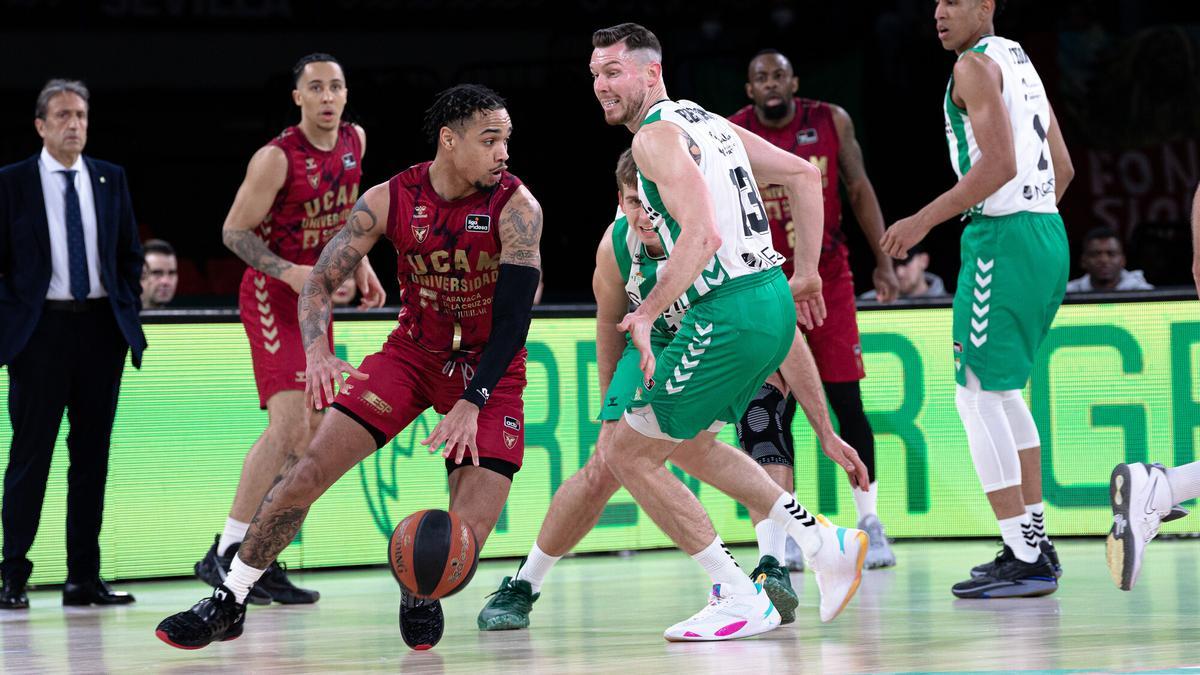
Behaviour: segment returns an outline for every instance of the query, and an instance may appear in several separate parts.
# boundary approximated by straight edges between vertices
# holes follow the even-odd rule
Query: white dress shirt
[[[96,208],[90,175],[81,155],[71,167],[65,167],[50,155],[44,146],[39,159],[39,169],[49,232],[52,273],[46,299],[51,300],[71,300],[68,245],[65,217],[65,199],[66,183],[63,175],[56,172],[70,169],[77,172],[74,176],[75,186],[79,199],[90,287],[88,298],[99,298],[107,295],[100,279]]]

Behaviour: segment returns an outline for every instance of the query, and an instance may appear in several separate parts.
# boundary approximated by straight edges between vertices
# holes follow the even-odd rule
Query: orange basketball
[[[452,595],[466,586],[474,575],[478,562],[478,552],[474,535],[470,528],[454,513],[430,508],[413,513],[398,524],[390,538],[388,556],[392,572],[398,583],[411,594],[420,598],[437,599]]]

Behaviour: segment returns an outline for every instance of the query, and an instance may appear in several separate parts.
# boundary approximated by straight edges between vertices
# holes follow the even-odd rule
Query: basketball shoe
[[[260,589],[269,595],[273,601],[283,604],[311,604],[317,602],[320,597],[319,591],[297,587],[289,580],[285,564],[275,560],[266,570],[254,588]]]
[[[992,575],[997,567],[1002,561],[1011,559],[1015,557],[1010,547],[1004,544],[993,560],[973,567],[970,572],[971,578],[978,578]],[[1062,577],[1063,571],[1055,548],[1050,540],[1044,539],[1038,543],[1039,549],[1047,558],[1051,565],[1056,579]]]
[[[724,591],[722,584],[713,584],[708,605],[695,615],[668,628],[663,634],[667,641],[706,641],[727,640],[748,637],[769,631],[780,625],[780,615],[764,590],[762,583],[764,577],[760,576],[754,587],[754,594]]]
[[[243,633],[246,604],[236,602],[233,593],[222,585],[214,589],[211,597],[203,599],[189,610],[175,614],[163,620],[158,626],[155,633],[160,640],[179,649],[199,649],[215,641],[226,641],[235,639]]]
[[[1010,548],[1006,547],[995,560],[991,573],[983,576],[974,577],[954,585],[951,592],[957,597],[988,599],[1022,597],[1034,597],[1048,595],[1056,591],[1058,583],[1048,557],[1043,553],[1039,553],[1038,559],[1030,564],[1015,557]]]
[[[854,596],[861,582],[862,571],[869,546],[868,535],[861,530],[836,526],[823,516],[818,515],[821,545],[815,553],[805,555],[805,562],[814,573],[820,595],[819,613],[822,622],[829,622],[838,616]]]
[[[763,587],[768,597],[774,605],[780,616],[780,625],[795,622],[795,610],[799,603],[798,597],[793,588],[788,571],[772,556],[766,555],[761,557],[758,566],[750,574],[750,579],[759,579],[761,574],[763,579]]]
[[[1186,515],[1186,511],[1173,509],[1173,497],[1164,466],[1160,464],[1122,463],[1113,468],[1110,480],[1110,499],[1113,523],[1106,541],[1106,557],[1112,579],[1121,590],[1131,590],[1138,578],[1146,545],[1158,534],[1160,524]]]
[[[533,593],[529,582],[505,576],[497,590],[488,596],[490,598],[477,617],[477,624],[480,631],[490,631],[528,628],[530,622],[529,617],[533,604],[540,597],[540,593]]]
[[[221,534],[216,534],[213,544],[202,559],[194,565],[195,576],[210,586],[215,588],[222,585],[229,571],[231,563],[241,544],[232,544],[223,555],[218,555],[217,549]],[[261,587],[262,579],[251,588],[247,598],[247,603],[258,605],[270,605],[273,597]]]
[[[868,515],[858,521],[857,527],[868,535],[869,545],[865,563],[866,569],[872,569],[892,567],[896,565],[896,558],[891,549],[882,524],[877,515]]]
[[[401,588],[402,595],[399,613],[399,623],[402,637],[407,645],[414,650],[428,650],[437,644],[442,637],[444,629],[444,616],[439,600],[419,599]]]

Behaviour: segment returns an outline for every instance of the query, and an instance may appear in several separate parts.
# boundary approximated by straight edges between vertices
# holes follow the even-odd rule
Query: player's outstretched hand
[[[640,368],[646,381],[651,380],[655,369],[655,358],[651,348],[650,336],[653,320],[636,311],[627,314],[617,327],[617,331],[629,333],[632,343],[640,355]]]
[[[826,310],[822,290],[822,281],[818,273],[814,273],[802,276],[794,276],[789,279],[789,287],[796,307],[797,319],[801,326],[808,330],[822,325],[826,316]]]
[[[445,442],[445,449],[442,453],[443,458],[448,458],[454,453],[454,463],[462,464],[465,452],[469,450],[473,466],[479,466],[479,460],[476,440],[480,408],[466,400],[460,399],[442,419],[427,438],[421,442],[429,447],[431,453],[437,451]]]
[[[359,380],[367,380],[370,376],[361,372],[345,361],[331,354],[327,348],[314,342],[306,354],[305,393],[306,404],[313,409],[322,410],[333,401],[337,390],[342,386],[344,374]]]
[[[386,294],[375,272],[365,256],[356,268],[354,274],[356,284],[361,293],[359,310],[382,307],[386,301]]]
[[[831,433],[828,438],[822,439],[820,443],[822,450],[826,456],[846,471],[851,485],[865,491],[870,490],[870,483],[868,470],[859,456],[858,452],[835,433]]]
[[[907,257],[909,250],[925,238],[932,226],[924,223],[921,217],[914,215],[896,222],[886,230],[880,241],[881,249],[892,258],[901,259]]]

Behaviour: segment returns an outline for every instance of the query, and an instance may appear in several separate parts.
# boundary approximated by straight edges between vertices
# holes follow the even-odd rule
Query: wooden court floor
[[[701,608],[707,593],[707,578],[693,562],[677,551],[646,552],[628,556],[589,556],[563,560],[551,574],[535,607],[530,630],[481,634],[475,627],[475,615],[502,576],[513,573],[515,561],[483,562],[471,586],[445,602],[447,629],[443,641],[431,652],[412,652],[402,644],[397,626],[398,589],[386,568],[296,574],[297,580],[324,593],[317,606],[251,608],[243,638],[192,652],[171,649],[153,637],[154,626],[166,614],[183,609],[206,593],[198,581],[186,580],[118,584],[137,595],[138,603],[121,609],[61,608],[59,590],[33,591],[28,612],[0,612],[0,672],[19,673],[149,671],[171,673],[261,672],[266,673],[346,672],[479,673],[799,673],[1059,670],[1136,671],[1183,668],[1200,664],[1200,540],[1154,542],[1137,590],[1124,594],[1111,585],[1105,565],[1102,540],[1059,541],[1065,574],[1058,594],[1034,600],[964,601],[951,597],[948,586],[964,577],[970,565],[988,559],[996,550],[991,542],[901,542],[895,546],[900,565],[893,570],[868,572],[856,599],[839,619],[823,626],[817,618],[815,583],[811,574],[793,574],[793,582],[802,589],[797,622],[757,638],[719,643],[671,644],[661,638],[662,629]],[[753,565],[754,548],[734,549],[743,564]]]

